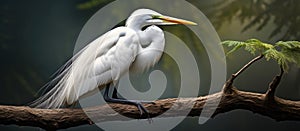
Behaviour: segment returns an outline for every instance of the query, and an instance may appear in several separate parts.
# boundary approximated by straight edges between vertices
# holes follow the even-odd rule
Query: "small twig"
[[[280,66],[280,74],[276,75],[273,79],[269,85],[269,87],[266,93],[265,99],[268,101],[274,101],[274,98],[276,89],[278,86],[280,82],[283,75],[284,71],[282,66]]]
[[[243,67],[236,73],[231,76],[235,79],[237,76],[238,76],[243,72],[250,66],[255,62],[259,60],[265,56],[261,54],[261,55],[258,56],[253,59],[245,65],[243,66],[245,67]]]
[[[232,85],[235,79],[236,78],[248,68],[254,63],[259,60],[263,58],[265,56],[262,54],[258,56],[253,59],[245,65],[237,72],[231,75],[231,76],[227,81],[224,86],[223,91],[223,92],[227,93],[231,93],[233,87]]]

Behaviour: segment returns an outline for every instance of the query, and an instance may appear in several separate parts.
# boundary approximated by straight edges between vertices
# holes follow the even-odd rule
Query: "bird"
[[[157,26],[160,25],[175,25],[179,24],[186,25],[198,25],[194,22],[164,15],[150,9],[143,9],[138,9],[131,13],[124,26],[117,27],[105,33],[88,44],[84,47],[69,60],[56,72],[56,76],[41,89],[50,91],[48,91],[31,103],[30,106],[37,108],[43,108],[52,109],[66,107],[75,103],[80,99],[91,95],[97,90],[101,90],[105,89],[103,96],[104,100],[109,103],[118,103],[132,105],[137,107],[141,115],[145,114],[148,115],[148,111],[142,106],[143,101],[132,100],[128,100],[118,97],[117,92],[118,81],[126,72],[133,72],[142,73],[155,65],[161,59],[165,45],[165,39],[163,30]],[[113,89],[112,95],[110,96],[109,91]]]

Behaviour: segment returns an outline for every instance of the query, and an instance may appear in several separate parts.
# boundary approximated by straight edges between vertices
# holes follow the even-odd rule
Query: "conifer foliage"
[[[266,60],[274,59],[283,69],[286,73],[288,71],[290,63],[291,64],[296,64],[299,68],[300,66],[300,42],[296,41],[280,41],[274,44],[274,45],[267,43],[261,41],[256,39],[250,39],[243,42],[244,41],[234,41],[230,40],[224,41],[221,44],[232,48],[227,54],[227,55],[232,53],[236,51],[241,48],[249,52],[253,55],[263,55]]]

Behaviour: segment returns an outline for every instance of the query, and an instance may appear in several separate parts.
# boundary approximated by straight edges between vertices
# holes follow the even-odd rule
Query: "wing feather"
[[[44,87],[54,86],[51,90],[39,98],[30,105],[32,106],[42,108],[58,108],[64,105],[69,105],[77,101],[80,97],[90,93],[99,87],[103,88],[107,84],[117,80],[127,71],[134,60],[136,55],[138,51],[138,38],[135,32],[128,28],[124,27],[120,27],[106,33],[89,44],[84,48],[68,62],[58,71],[58,75]]]

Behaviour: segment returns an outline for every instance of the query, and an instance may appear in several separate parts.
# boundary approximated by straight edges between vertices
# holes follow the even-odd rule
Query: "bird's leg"
[[[113,89],[112,98],[114,98],[118,99],[117,90],[116,88]]]
[[[149,118],[150,117],[148,112],[145,107],[141,104],[141,102],[130,100],[121,99],[115,98],[110,98],[109,95],[109,91],[110,85],[108,85],[105,90],[104,93],[104,99],[106,102],[115,103],[127,104],[131,105],[135,105],[138,109],[141,115],[142,117],[142,115],[146,115]]]
[[[117,82],[113,87],[113,89],[112,98],[119,99],[125,99],[123,98],[119,98],[118,95],[117,88],[115,87],[118,87],[119,83]],[[109,86],[110,88],[110,85]]]
[[[119,99],[123,99],[124,101],[124,98],[120,98],[118,97],[118,93],[116,88],[113,88],[112,98]]]
[[[118,95],[117,87],[116,89],[115,86],[112,94],[112,98],[125,100],[127,100],[123,98],[119,98]],[[151,101],[141,101],[135,100],[131,100],[129,101],[133,101],[145,104],[155,104],[155,102]]]

